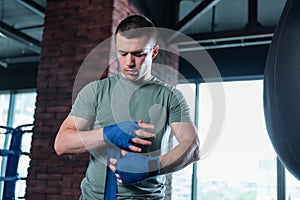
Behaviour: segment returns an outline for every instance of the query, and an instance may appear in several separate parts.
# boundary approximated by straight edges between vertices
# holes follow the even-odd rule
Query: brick
[[[32,192],[32,187],[27,187],[26,192],[25,198],[27,199],[38,200],[46,200],[46,195],[44,194],[38,194],[33,191]]]
[[[33,171],[32,172],[34,173],[34,175],[36,170],[42,168],[40,167],[44,167],[44,168],[46,171],[49,164],[47,160],[41,160],[43,161],[29,157],[33,160],[30,161],[30,167],[29,172]]]
[[[49,173],[54,173],[67,174],[71,174],[73,173],[73,169],[72,168],[68,168],[64,166],[60,167],[50,167],[48,170]]]
[[[79,195],[78,197],[74,197],[74,195],[57,195],[49,194],[51,195],[47,195],[47,200],[75,200],[79,199]]]
[[[50,107],[45,110],[48,112],[69,112],[70,108],[69,106],[53,106],[55,107]]]
[[[73,194],[77,195],[75,194],[80,195],[80,190],[79,192],[77,188],[63,188],[62,193],[64,195],[75,195]]]
[[[62,178],[62,174],[57,173],[57,174],[40,173],[39,174],[38,172],[37,177],[39,180],[61,180]]]
[[[34,186],[32,187],[39,185],[37,186],[43,187],[47,187],[47,181],[36,180],[32,180],[30,181],[29,182],[28,180],[27,185],[32,186]]]
[[[64,176],[62,178],[63,181],[72,181],[79,182],[83,179],[84,175],[76,174],[64,174]]]
[[[52,187],[67,188],[71,188],[72,184],[72,182],[68,181],[48,181],[47,183],[47,187]]]

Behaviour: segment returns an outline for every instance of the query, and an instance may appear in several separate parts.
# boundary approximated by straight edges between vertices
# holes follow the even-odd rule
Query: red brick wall
[[[27,200],[72,200],[77,199],[80,195],[80,183],[85,173],[88,159],[88,154],[72,156],[57,156],[54,151],[53,146],[55,137],[60,125],[69,112],[72,102],[72,94],[74,81],[78,70],[83,60],[92,49],[103,40],[111,36],[112,13],[113,9],[113,1],[109,0],[48,0],[46,9],[45,26],[42,45],[41,59],[39,64],[37,90],[38,95],[36,106],[33,138],[30,156],[31,160],[27,184],[26,197]],[[99,78],[97,73],[94,78],[89,76],[87,80]],[[102,64],[106,64],[107,60],[102,60]],[[83,80],[82,85],[86,82]]]

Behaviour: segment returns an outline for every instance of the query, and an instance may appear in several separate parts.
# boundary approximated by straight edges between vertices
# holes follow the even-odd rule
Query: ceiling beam
[[[37,3],[31,0],[15,0],[19,3],[22,4],[22,5],[38,15],[44,18],[45,16],[45,8],[44,8]]]
[[[189,26],[193,23],[196,18],[196,17],[204,15],[207,11],[208,11],[214,6],[221,1],[219,0],[204,0],[195,8],[179,22],[177,23],[176,27],[176,31],[182,32]]]
[[[183,52],[207,49],[216,49],[223,48],[240,47],[254,45],[270,44],[273,37],[273,32],[274,34],[275,27],[258,27],[254,29],[250,29],[246,26],[245,28],[238,30],[229,31],[215,32],[205,33],[190,35],[189,36],[193,40],[186,41],[182,41],[175,43],[179,46],[179,51]]]
[[[41,49],[41,46],[40,41],[37,40],[27,35],[12,27],[3,22],[0,21],[0,32],[6,36],[15,40],[26,46],[26,48],[27,48],[37,53],[40,53]]]
[[[210,32],[195,34],[189,34],[188,36],[192,38],[193,40],[197,41],[210,40],[212,41],[218,38],[222,38],[226,40],[227,37],[243,36],[248,35],[256,35],[269,34],[269,33],[273,34],[275,29],[275,26],[265,27],[258,27],[251,29],[249,29],[246,25],[246,27],[241,29],[224,31],[214,32]]]
[[[2,59],[0,59],[0,64],[1,66],[1,62],[6,64],[9,65],[13,64],[28,63],[38,63],[40,59],[40,56],[38,55],[34,56],[27,56],[17,57],[13,57]]]
[[[258,21],[258,0],[249,0],[248,3],[248,24],[245,26],[252,27],[262,26]]]

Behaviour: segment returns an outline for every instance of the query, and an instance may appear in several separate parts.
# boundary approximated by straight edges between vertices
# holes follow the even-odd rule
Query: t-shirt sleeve
[[[73,105],[71,110],[70,115],[80,117],[85,119],[89,121],[93,121],[94,120],[96,115],[97,101],[97,97],[96,93],[97,89],[97,84],[96,82],[92,82],[85,86],[79,93]]]
[[[171,97],[170,99],[169,118],[168,122],[170,124],[174,122],[192,122],[190,114],[190,110],[185,98],[183,96],[181,92],[175,88],[172,91]]]

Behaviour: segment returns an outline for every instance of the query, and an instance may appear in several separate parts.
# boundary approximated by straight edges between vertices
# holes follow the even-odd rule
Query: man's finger
[[[132,145],[128,147],[130,148],[129,149],[134,152],[137,152],[138,153],[142,151],[142,149],[138,147]]]
[[[117,161],[116,159],[112,158],[110,158],[109,161],[111,164],[115,165]]]
[[[110,164],[109,167],[111,170],[111,171],[115,173],[116,170],[115,165]]]
[[[141,128],[148,129],[154,129],[154,125],[146,123],[145,124],[142,120],[138,120],[138,124]]]
[[[137,144],[144,145],[148,146],[152,144],[152,142],[150,141],[139,138],[134,138],[132,141]]]
[[[117,180],[121,185],[122,183],[122,182],[121,178],[117,178]]]
[[[124,150],[121,150],[121,153],[122,157],[126,155],[128,152]]]
[[[121,177],[117,174],[115,174],[117,179],[117,180],[121,180]]]
[[[140,129],[136,131],[136,135],[140,138],[154,138],[157,136],[153,133],[151,133],[141,129]]]

